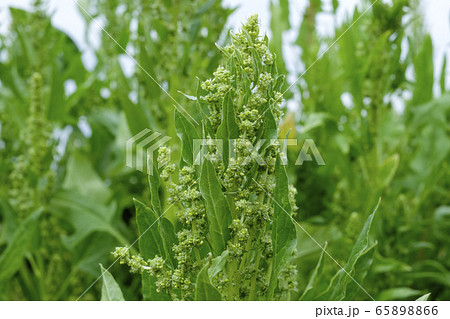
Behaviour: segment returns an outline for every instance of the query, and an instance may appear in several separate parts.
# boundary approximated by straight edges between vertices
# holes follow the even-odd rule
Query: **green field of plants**
[[[10,26],[0,37],[0,300],[321,300],[330,301],[353,300],[450,300],[450,88],[446,56],[436,56],[435,44],[426,29],[419,0],[375,1],[363,0],[343,19],[337,15],[342,1],[309,0],[298,27],[292,26],[292,8],[288,0],[270,1],[270,22],[251,14],[234,32],[227,23],[234,10],[215,0],[76,0],[87,27],[85,37],[96,65],[87,68],[82,51],[70,36],[54,26],[47,0],[34,0],[31,11],[9,7]],[[326,13],[331,19],[331,34],[319,33],[318,17]],[[100,45],[93,45],[90,31],[99,28]],[[286,34],[297,34],[296,40],[287,45]]]

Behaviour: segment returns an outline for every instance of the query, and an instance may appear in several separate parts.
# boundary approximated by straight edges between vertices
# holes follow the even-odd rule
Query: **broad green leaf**
[[[72,252],[72,259],[74,268],[88,274],[94,278],[98,278],[98,271],[99,263],[104,262],[110,259],[112,249],[117,246],[117,240],[105,232],[97,232],[87,237],[79,244],[75,248]],[[62,286],[60,289],[64,289]]]
[[[111,191],[96,172],[92,165],[92,163],[87,156],[77,152],[73,152],[70,157],[67,166],[67,171],[63,186],[66,189],[75,191],[86,197],[91,198],[100,203],[107,203],[111,196]]]
[[[277,155],[275,170],[275,177],[276,185],[273,194],[274,210],[273,214],[272,231],[273,259],[272,271],[270,277],[268,297],[271,298],[276,288],[279,274],[291,256],[296,243],[296,230],[291,215],[291,206],[289,200],[289,184],[285,166],[283,166],[279,155]]]
[[[323,249],[320,255],[319,260],[316,267],[313,272],[307,285],[301,297],[300,296],[300,300],[313,300],[314,298],[319,292],[317,287],[321,278],[323,268],[325,251],[327,247],[327,242],[324,243]]]
[[[208,272],[209,265],[205,265],[201,270],[198,275],[196,282],[195,293],[195,301],[214,301],[221,300],[221,295],[219,291],[212,285]]]
[[[329,286],[325,292],[318,297],[319,300],[332,300],[337,301],[346,299],[351,287],[354,291],[356,289],[353,284],[349,285],[355,279],[360,286],[362,284],[362,280],[365,274],[357,274],[362,267],[365,273],[368,266],[371,262],[371,257],[375,245],[369,245],[369,232],[375,213],[378,208],[380,201],[378,201],[377,205],[367,220],[351,252],[349,259],[343,269],[340,269],[332,279]],[[358,280],[354,277],[358,275]]]
[[[206,213],[209,226],[209,233],[210,239],[213,249],[214,256],[218,256],[222,253],[229,238],[229,226],[231,222],[231,213],[226,198],[222,192],[222,188],[216,175],[215,168],[209,160],[205,159],[203,161],[199,185],[202,195],[206,202]]]
[[[177,134],[181,141],[182,147],[182,159],[189,165],[193,165],[193,144],[195,139],[200,139],[199,135],[193,124],[182,114],[175,109],[175,125],[177,132]]]
[[[102,289],[101,301],[124,301],[124,298],[121,290],[119,286],[116,282],[113,276],[100,264],[102,275],[103,282]]]
[[[32,241],[39,225],[39,219],[43,210],[37,210],[24,220],[14,234],[13,237],[3,252],[0,256],[0,283],[3,283],[10,279],[21,267],[23,259],[28,252],[30,252]]]
[[[128,242],[112,223],[113,218],[116,211],[116,203],[107,206],[97,202],[91,198],[82,195],[74,191],[61,191],[54,195],[49,206],[49,210],[59,218],[67,220],[75,228],[72,234],[63,236],[62,241],[67,248],[72,249],[79,244],[88,236],[94,232],[105,232],[116,238],[119,243],[126,246]]]
[[[229,151],[231,139],[237,139],[239,136],[239,128],[236,122],[235,111],[232,98],[231,93],[227,93],[225,97],[223,102],[222,117],[222,122],[218,128],[216,138],[222,140],[223,144],[223,159],[225,166],[225,168],[228,167],[229,157]]]

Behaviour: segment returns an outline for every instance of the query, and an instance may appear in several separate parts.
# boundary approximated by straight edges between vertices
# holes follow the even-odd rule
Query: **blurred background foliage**
[[[226,22],[232,11],[213,0],[177,1],[83,0],[80,11],[89,26],[97,27],[94,17],[107,32],[101,32],[101,45],[95,49],[96,67],[89,71],[83,64],[80,50],[70,37],[52,25],[45,1],[35,0],[31,11],[9,8],[12,21],[7,34],[0,37],[0,300],[75,300],[100,274],[99,264],[110,265],[114,260],[110,254],[114,247],[130,245],[137,237],[133,198],[149,201],[145,175],[125,166],[125,142],[133,135],[147,127],[175,137],[173,113],[176,108],[198,120],[194,104],[183,93],[194,96],[198,81],[208,78],[220,63],[220,53],[215,44],[224,45],[229,39]],[[342,25],[334,18],[334,34],[325,36],[317,32],[317,15],[327,10],[321,0],[310,0],[303,16],[295,43],[298,63],[311,68],[298,81],[285,84],[285,100],[297,108],[286,112],[281,131],[299,139],[299,147],[289,147],[290,162],[294,163],[304,140],[312,137],[326,163],[323,167],[312,161],[299,166],[288,165],[290,179],[297,187],[298,220],[321,244],[328,242],[328,251],[342,266],[375,203],[382,198],[370,235],[379,243],[366,266],[359,269],[364,287],[378,300],[413,300],[428,292],[434,300],[450,300],[450,256],[449,129],[450,95],[445,78],[446,62],[440,74],[434,74],[433,42],[424,28],[416,0],[401,0],[390,4],[381,0],[364,14],[371,2],[365,0]],[[321,252],[319,247],[305,235],[298,239],[296,264],[302,293],[315,270],[318,284],[326,287],[339,266],[325,256],[322,267],[315,268]],[[289,72],[284,61],[283,37],[292,29],[288,0],[271,2],[271,49],[277,56],[278,71],[295,79],[301,75]],[[139,277],[129,275],[124,268],[112,267],[111,271],[121,287],[126,300],[142,300]],[[99,299],[100,287],[98,282],[82,299]],[[124,72],[123,59],[135,62],[132,72]],[[333,0],[330,14],[335,16],[340,2]],[[177,156],[178,141],[174,137],[171,142]],[[354,298],[365,299],[366,295],[360,291]]]

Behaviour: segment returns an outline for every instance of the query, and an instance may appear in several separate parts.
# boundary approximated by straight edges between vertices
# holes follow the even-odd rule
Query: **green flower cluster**
[[[226,64],[218,67],[213,77],[200,84],[203,91],[198,102],[203,104],[210,112],[204,120],[210,130],[204,134],[204,138],[222,138],[225,145],[232,144],[233,156],[224,159],[223,149],[211,142],[207,145],[206,158],[211,161],[220,185],[230,207],[229,235],[221,258],[226,258],[226,266],[212,276],[211,283],[221,294],[223,300],[253,300],[267,297],[270,276],[279,276],[281,281],[278,294],[282,294],[285,288],[292,290],[295,285],[295,269],[289,267],[280,273],[273,274],[272,218],[274,213],[273,195],[276,184],[275,170],[277,159],[282,155],[280,145],[276,140],[278,133],[277,127],[282,115],[280,107],[282,94],[279,90],[283,82],[283,77],[278,75],[274,64],[275,58],[268,50],[268,39],[260,37],[258,16],[254,15],[244,24],[240,33],[232,35],[232,43],[221,49],[227,59]],[[177,215],[180,227],[177,233],[178,242],[172,247],[177,266],[171,268],[159,255],[147,261],[121,253],[121,247],[116,253],[123,263],[129,264],[132,271],[146,272],[157,278],[156,284],[158,291],[164,291],[176,299],[190,300],[194,298],[196,280],[201,269],[218,258],[210,242],[209,226],[213,221],[208,219],[205,199],[197,178],[198,171],[195,166],[185,165],[179,171],[178,181],[172,180],[177,166],[166,163],[159,177],[165,182],[168,203],[181,205]],[[158,161],[161,165],[169,159],[169,148],[162,147],[159,151]],[[290,185],[289,192],[290,206],[295,209],[295,188]]]
[[[197,183],[194,178],[195,174],[195,168],[188,166],[183,167],[179,173],[178,183],[172,180],[172,176],[175,170],[174,164],[169,164],[164,167],[160,174],[161,179],[166,182],[168,194],[168,201],[171,205],[176,203],[181,205],[183,208],[177,211],[177,217],[182,225],[181,229],[177,233],[177,237],[178,243],[173,246],[172,250],[177,263],[176,268],[170,268],[160,256],[156,256],[152,259],[145,261],[140,255],[134,256],[130,256],[128,249],[123,247],[117,248],[113,255],[117,258],[120,258],[120,262],[129,266],[131,272],[138,273],[146,272],[157,279],[156,283],[157,291],[164,292],[171,295],[173,299],[192,300],[194,292],[193,281],[203,262],[199,249],[205,242],[206,229],[207,223],[205,217],[205,207]],[[160,147],[158,154],[158,163],[166,163],[170,156],[170,149],[166,147]]]
[[[21,136],[22,144],[22,153],[18,156],[11,173],[9,177],[12,185],[9,193],[13,201],[18,206],[18,212],[21,217],[27,216],[30,212],[48,199],[52,190],[54,182],[54,173],[49,169],[46,158],[51,150],[50,143],[50,132],[49,125],[45,117],[43,107],[41,93],[43,85],[43,81],[42,76],[38,73],[34,73],[31,79],[31,98],[29,116],[26,123],[26,129],[25,134]]]

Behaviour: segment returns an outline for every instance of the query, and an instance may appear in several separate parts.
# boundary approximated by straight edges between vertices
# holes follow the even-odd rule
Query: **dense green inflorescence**
[[[291,215],[297,209],[294,202],[296,190],[287,183],[287,176],[282,161],[284,157],[277,139],[279,122],[282,114],[280,107],[282,96],[280,90],[284,77],[277,74],[274,55],[268,51],[268,38],[260,36],[258,16],[251,16],[238,34],[231,34],[232,43],[220,49],[227,61],[214,72],[214,77],[203,82],[198,93],[197,104],[203,112],[202,154],[191,154],[184,152],[177,182],[173,177],[176,168],[175,164],[165,164],[160,177],[166,186],[168,205],[181,205],[177,213],[180,226],[176,235],[177,239],[171,250],[175,263],[156,255],[148,261],[139,256],[131,256],[126,248],[118,248],[113,254],[130,267],[132,272],[138,272],[156,277],[154,284],[157,292],[163,293],[175,300],[210,299],[212,294],[212,299],[235,300],[288,299],[290,293],[296,290],[296,268],[288,264],[294,251],[296,237]],[[177,112],[175,120],[184,148],[199,138],[193,125],[182,115]],[[159,150],[158,162],[167,163],[170,149],[164,147]],[[150,177],[150,188],[154,187],[154,177]]]
[[[12,186],[9,190],[9,194],[18,208],[18,214],[23,218],[39,207],[46,201],[53,184],[53,172],[49,170],[49,165],[46,158],[49,154],[51,135],[48,123],[44,115],[43,105],[41,93],[43,85],[43,80],[40,73],[34,73],[31,79],[31,98],[29,116],[26,122],[27,129],[21,138],[22,148],[22,152],[14,163],[13,169],[9,177]]]

